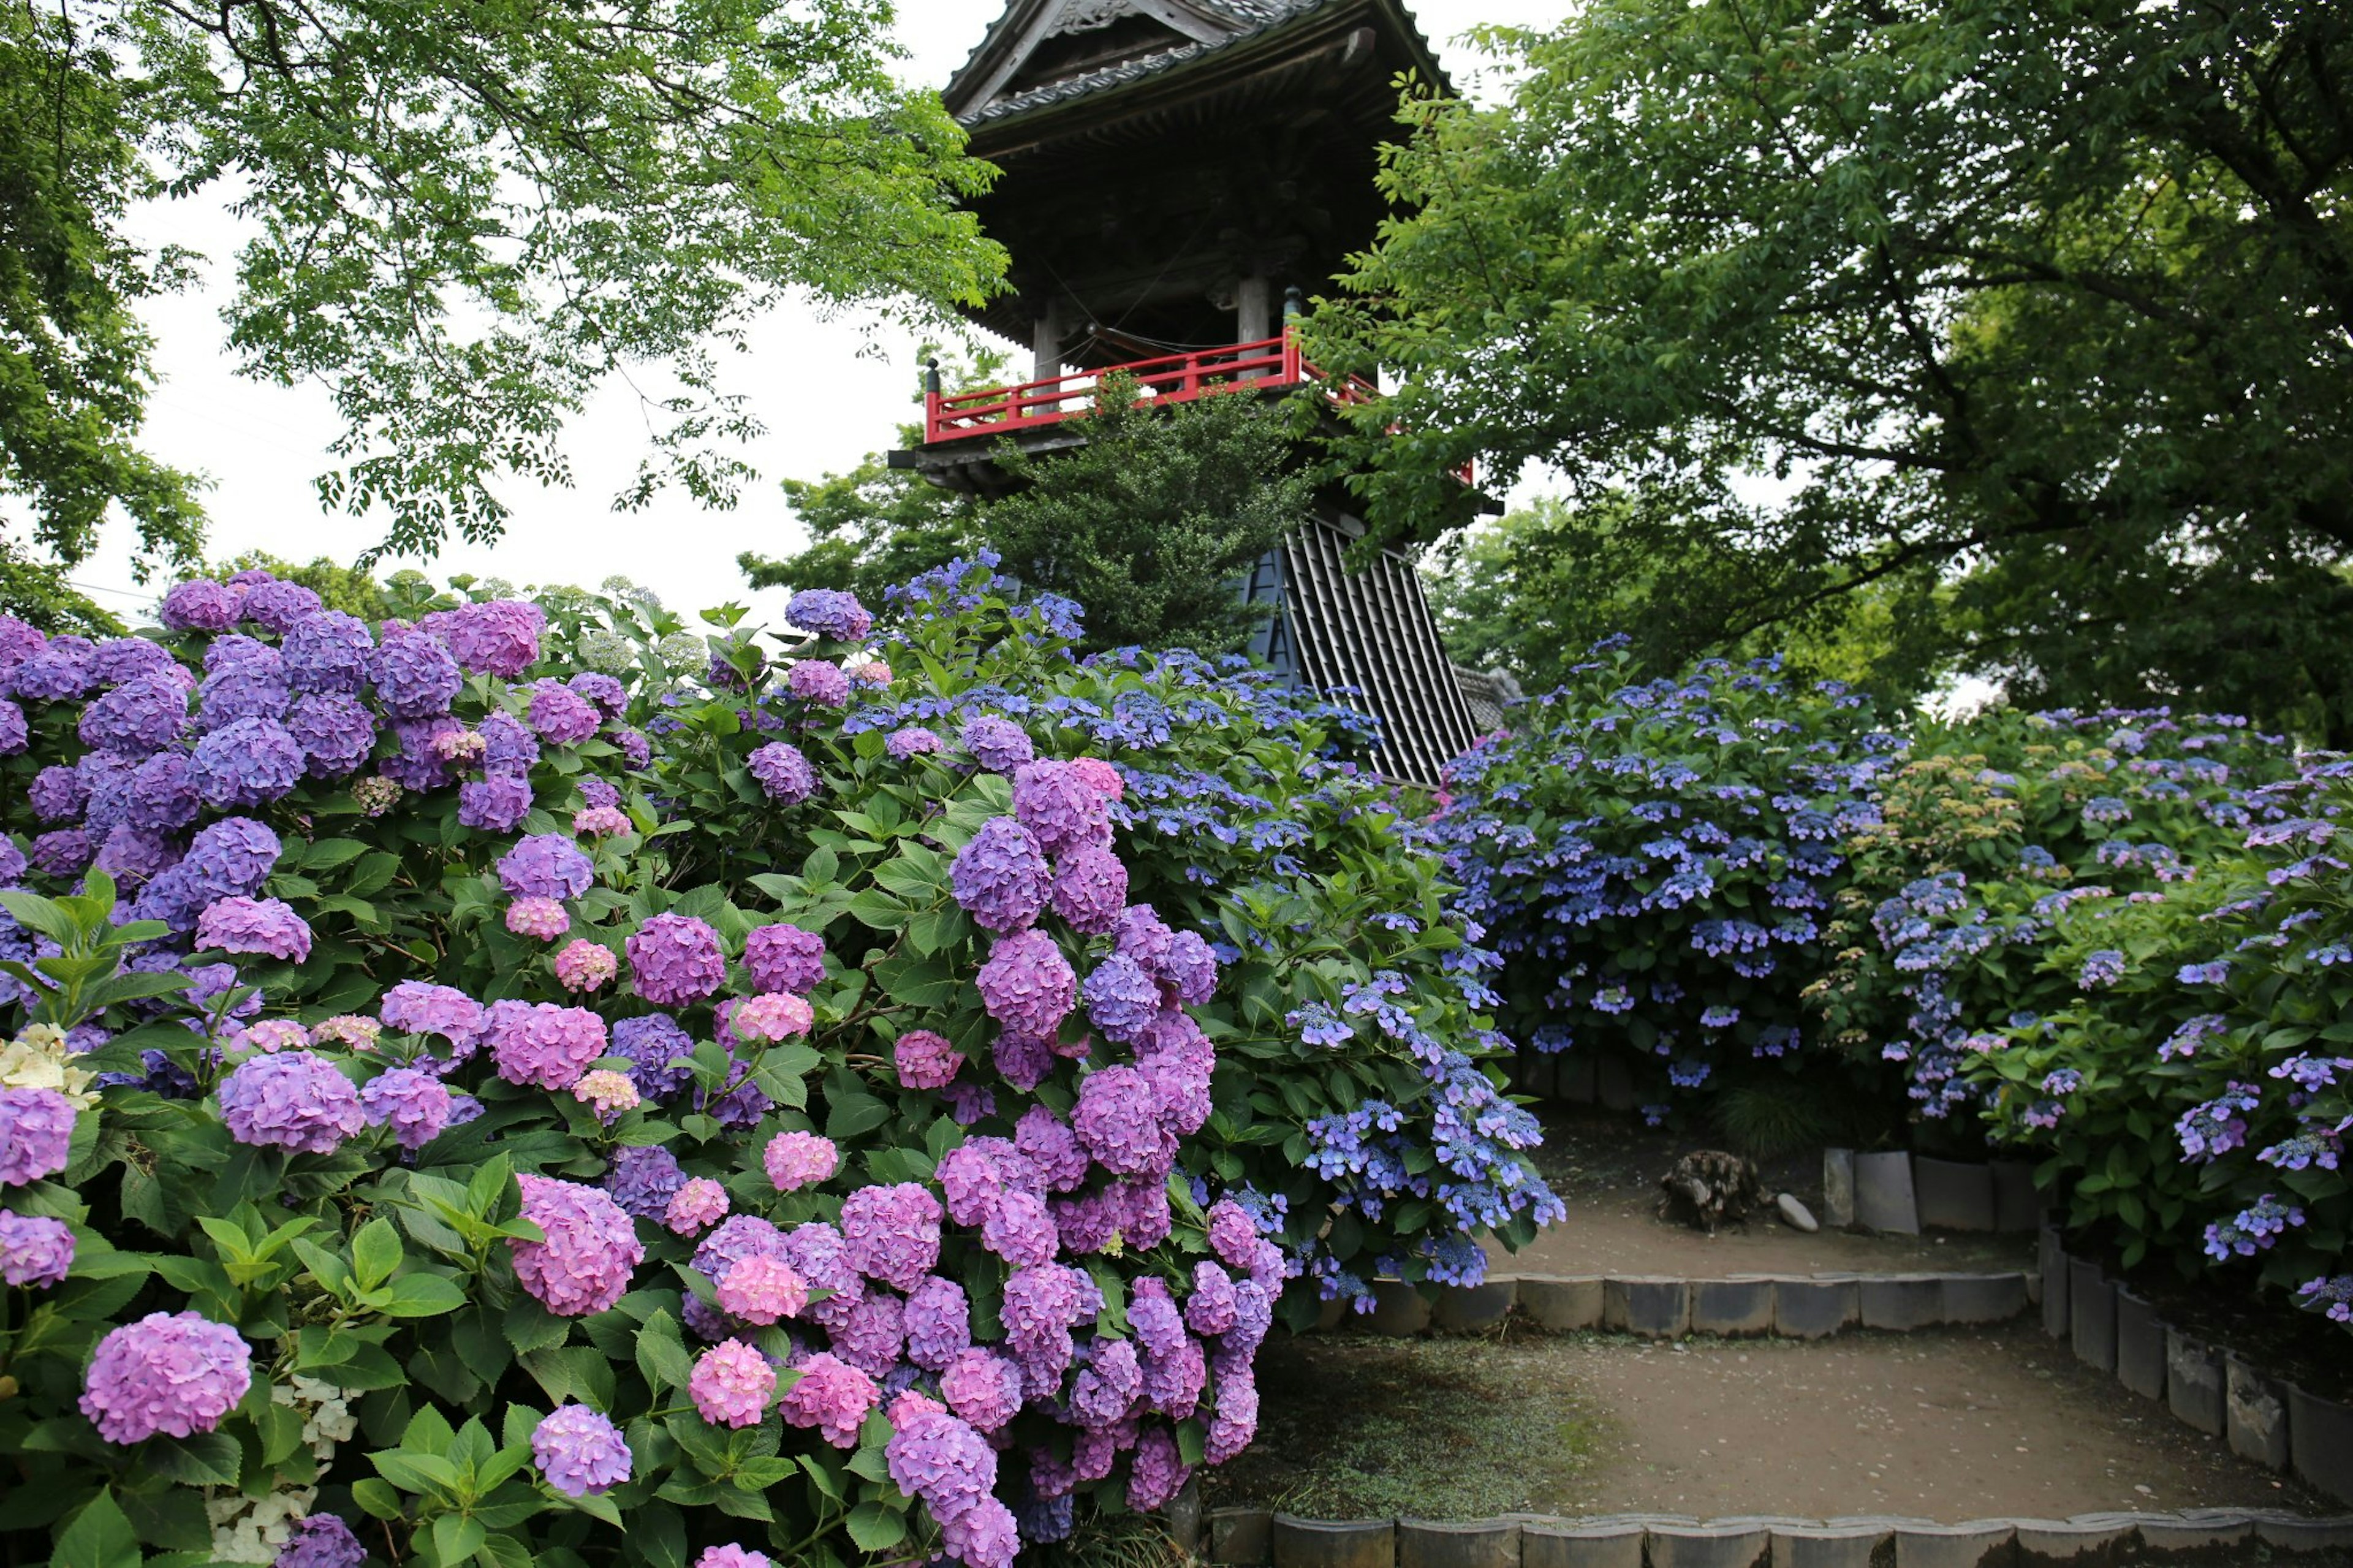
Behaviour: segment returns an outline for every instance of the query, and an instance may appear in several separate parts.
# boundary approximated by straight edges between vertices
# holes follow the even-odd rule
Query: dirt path
[[[1263,1424],[1259,1444],[1206,1480],[1213,1505],[1252,1501],[1325,1517],[1477,1517],[1520,1510],[1571,1515],[1650,1511],[1696,1516],[1905,1514],[1949,1521],[1997,1514],[2054,1517],[2104,1510],[2239,1506],[2336,1510],[2086,1369],[2024,1323],[1990,1330],[1852,1335],[1825,1342],[1694,1341],[1665,1345],[1601,1335],[1400,1342],[1348,1334],[1271,1340],[1261,1355]]]
[[[1545,1142],[1536,1156],[1539,1168],[1569,1208],[1569,1215],[1516,1255],[1489,1244],[1492,1270],[1520,1274],[1646,1274],[1716,1279],[1738,1273],[1997,1271],[2032,1268],[2034,1247],[2030,1235],[1870,1236],[1824,1230],[1807,1236],[1765,1215],[1713,1237],[1655,1218],[1659,1179],[1685,1151],[1706,1146],[1705,1141],[1648,1130],[1623,1117],[1547,1107]],[[1820,1172],[1808,1162],[1792,1162],[1765,1173],[1770,1188],[1792,1191],[1820,1215]]]

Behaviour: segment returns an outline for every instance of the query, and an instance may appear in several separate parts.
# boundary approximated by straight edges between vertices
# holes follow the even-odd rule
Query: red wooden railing
[[[1191,401],[1215,393],[1241,390],[1276,390],[1314,382],[1322,385],[1327,398],[1338,405],[1371,402],[1377,389],[1357,377],[1333,377],[1304,358],[1295,334],[1208,350],[1158,357],[1013,385],[956,394],[927,393],[925,402],[924,441],[929,444],[1010,432],[1054,423],[1091,410],[1094,388],[1103,375],[1122,372],[1137,381],[1147,395],[1141,401],[1165,403]]]

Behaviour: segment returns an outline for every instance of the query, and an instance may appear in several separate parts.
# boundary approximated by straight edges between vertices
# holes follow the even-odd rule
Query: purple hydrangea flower
[[[1124,1045],[1136,1045],[1153,1026],[1162,1006],[1159,987],[1140,964],[1123,954],[1113,953],[1096,967],[1084,982],[1083,994],[1090,1020],[1111,1039]]]
[[[312,1514],[291,1523],[289,1537],[273,1562],[272,1568],[361,1568],[368,1552],[343,1520],[330,1514]]]
[[[565,900],[575,899],[587,890],[594,879],[594,864],[569,837],[558,834],[539,834],[524,837],[497,863],[501,886],[512,897],[539,897]]]
[[[628,1289],[631,1274],[645,1254],[629,1217],[602,1190],[572,1183],[524,1173],[517,1177],[522,1192],[522,1217],[542,1227],[545,1241],[510,1240],[515,1272],[523,1288],[554,1315],[569,1317],[604,1311],[611,1308]]]
[[[941,1205],[925,1188],[914,1184],[864,1187],[849,1196],[842,1206],[840,1227],[849,1263],[861,1274],[902,1290],[913,1290],[939,1260]]]
[[[450,1122],[454,1097],[438,1078],[413,1068],[393,1068],[372,1079],[360,1090],[360,1102],[367,1123],[375,1126],[388,1126],[402,1149],[416,1150],[435,1139]]]
[[[998,938],[976,976],[976,986],[987,1014],[1008,1028],[1039,1037],[1052,1037],[1077,1001],[1077,975],[1052,939],[1033,929]]]
[[[88,638],[68,634],[50,638],[44,646],[16,667],[11,675],[11,693],[20,700],[66,701],[80,698],[95,684],[97,677],[91,666],[94,646]]]
[[[108,1442],[129,1446],[162,1432],[179,1438],[214,1430],[223,1417],[241,1401],[251,1384],[251,1350],[235,1329],[206,1320],[192,1310],[173,1314],[157,1311],[112,1330],[100,1341],[86,1373],[79,1406]]]
[[[0,1280],[16,1287],[47,1289],[65,1280],[75,1255],[76,1240],[69,1225],[52,1217],[22,1215],[0,1210]]]
[[[86,777],[72,765],[53,764],[40,769],[28,787],[25,799],[37,819],[44,822],[67,822],[79,820],[88,805],[89,787]]]
[[[746,937],[743,963],[759,991],[787,993],[806,996],[824,981],[824,942],[820,936],[787,923],[775,923],[755,928]]]
[[[280,900],[231,896],[209,903],[198,918],[195,939],[197,946],[238,954],[265,954],[298,963],[309,957],[312,937],[309,926],[290,906]]]
[[[1034,759],[1034,747],[1028,734],[1018,725],[1002,718],[983,715],[967,720],[962,728],[959,739],[983,769],[1008,774]]]
[[[480,763],[486,775],[524,777],[541,759],[542,752],[538,738],[530,727],[501,710],[485,716],[476,729],[486,745]]]
[[[593,670],[575,673],[566,682],[574,691],[595,705],[607,720],[617,720],[627,712],[629,700],[627,688],[611,675]]]
[[[997,817],[986,822],[956,855],[951,867],[951,889],[957,903],[983,928],[997,932],[1015,931],[1031,925],[1045,906],[1052,883],[1044,850],[1030,831],[1012,817]]]
[[[615,1149],[603,1185],[619,1207],[634,1217],[661,1221],[672,1198],[687,1180],[673,1153],[660,1146],[624,1146]]]
[[[459,1055],[469,1055],[479,1039],[484,1025],[484,1012],[480,1004],[452,987],[406,980],[392,987],[381,1000],[377,1016],[385,1027],[397,1033],[440,1035],[459,1048]]]
[[[221,1085],[218,1092],[223,1121],[235,1141],[251,1145],[281,1147],[296,1152],[331,1153],[366,1124],[358,1089],[326,1058],[308,1050],[256,1056],[237,1068]]]
[[[829,1288],[818,1276],[822,1268],[811,1268],[811,1258],[797,1254],[785,1234],[770,1222],[756,1215],[739,1215],[730,1217],[702,1240],[691,1258],[691,1267],[715,1281],[742,1258],[757,1254],[780,1258],[792,1263],[812,1288]],[[812,1227],[804,1225],[792,1234],[797,1237]]]
[[[787,805],[801,804],[814,796],[819,787],[815,772],[801,751],[786,742],[771,742],[754,750],[747,759],[747,767],[765,795],[771,800]]]
[[[665,1099],[681,1091],[692,1079],[689,1067],[670,1065],[674,1061],[692,1057],[695,1041],[669,1014],[657,1012],[617,1021],[612,1026],[608,1054],[630,1060],[629,1074],[646,1099]]]
[[[1049,855],[1059,856],[1084,845],[1106,846],[1110,838],[1109,800],[1071,763],[1043,759],[1021,765],[1015,773],[1012,801],[1015,816]]]
[[[1099,844],[1082,844],[1062,855],[1055,869],[1050,898],[1055,910],[1075,931],[1086,935],[1111,935],[1125,903],[1129,886],[1127,868],[1113,852]]]
[[[91,862],[93,852],[90,833],[79,828],[56,830],[37,836],[30,847],[30,860],[34,867],[47,875],[61,880],[77,879]]]
[[[162,676],[143,676],[119,685],[90,702],[79,718],[78,731],[84,743],[96,749],[142,757],[164,749],[177,741],[187,726],[187,694],[178,683]]]
[[[247,593],[242,607],[242,617],[282,636],[322,608],[322,601],[316,592],[298,583],[274,579],[252,584]]]
[[[1136,1446],[1127,1492],[1127,1506],[1139,1512],[1149,1513],[1161,1508],[1175,1498],[1190,1475],[1190,1469],[1182,1463],[1173,1432],[1156,1425],[1143,1434]]]
[[[77,1112],[71,1101],[56,1090],[40,1088],[0,1088],[0,1186],[21,1186],[64,1170],[68,1163],[69,1146]]]
[[[800,659],[792,664],[787,673],[787,684],[792,695],[805,702],[826,707],[846,706],[849,694],[849,679],[837,664],[818,659]]]
[[[291,695],[280,668],[281,660],[275,650],[266,650],[266,656],[230,666],[206,678],[198,690],[198,730],[209,732],[247,718],[282,721]]]
[[[897,1074],[903,1087],[923,1089],[942,1089],[954,1080],[965,1059],[944,1036],[928,1029],[913,1029],[903,1033],[894,1044],[893,1054]]]
[[[533,807],[533,794],[528,779],[517,777],[495,776],[465,782],[459,787],[459,825],[491,834],[508,834],[520,826]]]
[[[892,731],[885,739],[885,752],[894,759],[904,760],[914,755],[937,753],[942,748],[943,743],[938,735],[929,729],[918,726],[908,726]]]
[[[1116,1065],[1090,1075],[1082,1085],[1071,1121],[1078,1139],[1098,1163],[1116,1174],[1137,1175],[1165,1173],[1175,1154],[1175,1139],[1160,1125],[1158,1100],[1149,1079],[1135,1068]]]
[[[451,701],[464,684],[459,664],[440,640],[423,630],[389,630],[372,658],[372,673],[379,700],[385,711],[398,718],[425,719],[448,712]]]
[[[29,742],[29,728],[22,708],[12,700],[0,700],[0,756],[20,754],[27,749]]]
[[[174,752],[168,752],[144,760],[132,776],[126,802],[127,825],[150,832],[169,834],[193,823],[201,808],[187,756]]]
[[[651,916],[625,942],[625,950],[638,994],[661,1006],[692,1003],[714,994],[725,982],[726,963],[718,933],[708,923],[690,916],[667,913]]]
[[[971,1345],[968,1300],[960,1284],[934,1275],[923,1280],[905,1300],[902,1316],[907,1356],[915,1365],[935,1373],[944,1371],[955,1355]]]
[[[463,725],[446,714],[420,720],[397,720],[392,728],[399,751],[379,763],[379,773],[402,787],[423,792],[443,787],[453,776],[437,747],[442,736],[462,731]]]
[[[356,771],[372,754],[378,735],[375,717],[357,698],[339,693],[317,693],[303,696],[293,702],[282,723],[301,751],[310,776],[321,779],[343,778]]]
[[[1018,1521],[1007,1505],[992,1496],[983,1498],[961,1515],[942,1521],[942,1543],[949,1556],[967,1568],[1013,1568],[1021,1542]]]
[[[100,685],[112,687],[143,678],[162,677],[180,685],[185,695],[188,675],[164,646],[142,637],[126,637],[111,639],[93,647],[87,665],[90,674]]]
[[[559,746],[572,746],[595,735],[603,725],[603,716],[596,707],[563,682],[548,678],[534,683],[528,710],[529,726],[548,742]]]
[[[839,590],[812,589],[795,593],[787,603],[786,620],[795,627],[841,642],[861,642],[871,629],[872,617],[853,594]]]
[[[921,1499],[942,1522],[961,1517],[989,1498],[996,1480],[996,1457],[985,1438],[967,1423],[935,1407],[926,1408],[927,1400],[900,1414],[903,1406],[894,1407],[892,1419],[895,1429],[884,1450],[891,1479],[906,1495]]]
[[[976,1348],[959,1352],[941,1377],[941,1393],[952,1412],[982,1434],[994,1433],[1008,1424],[1022,1406],[1022,1387],[1018,1369],[1013,1363],[988,1351]]]
[[[202,800],[216,807],[265,805],[290,792],[302,777],[308,763],[301,745],[283,726],[269,719],[253,718],[236,721],[209,733],[198,742],[192,757],[191,777]]]
[[[290,689],[301,694],[358,694],[367,687],[375,641],[364,623],[344,612],[327,610],[304,617],[286,631],[281,647],[282,666]]]
[[[631,1479],[633,1457],[620,1432],[607,1416],[585,1405],[567,1402],[542,1419],[533,1432],[531,1443],[534,1462],[554,1489],[574,1498],[602,1492]]]
[[[110,830],[91,863],[114,877],[120,885],[135,886],[176,863],[180,854],[175,843],[165,837],[125,824]]]
[[[244,592],[222,583],[206,578],[193,578],[175,584],[164,595],[159,616],[164,626],[176,631],[227,632],[234,628],[241,617]]]
[[[546,616],[535,604],[504,599],[463,605],[433,627],[445,638],[451,652],[466,669],[509,680],[520,675],[540,658],[540,637]]]
[[[1027,1158],[1049,1191],[1066,1192],[1075,1189],[1085,1177],[1089,1163],[1087,1154],[1072,1129],[1046,1106],[1034,1105],[1023,1113],[1016,1127],[1016,1145],[1022,1155]]]

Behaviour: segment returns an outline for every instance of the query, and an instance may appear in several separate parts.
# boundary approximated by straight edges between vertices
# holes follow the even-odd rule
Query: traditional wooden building
[[[975,205],[987,230],[1010,251],[1012,290],[973,313],[977,324],[1032,350],[1032,379],[1018,385],[927,398],[924,445],[892,459],[948,487],[987,493],[1007,482],[989,454],[1004,439],[1037,452],[1078,444],[1095,374],[1124,368],[1162,401],[1314,385],[1336,404],[1362,397],[1366,389],[1325,377],[1303,358],[1284,320],[1373,239],[1383,208],[1375,183],[1377,145],[1393,134],[1398,79],[1405,72],[1442,87],[1440,68],[1401,0],[1014,0],[944,89],[945,102],[1002,177]],[[1425,784],[1493,719],[1493,684],[1449,662],[1410,562],[1393,552],[1345,567],[1342,553],[1365,530],[1336,487],[1240,586],[1251,601],[1272,604],[1252,651],[1304,684],[1351,689],[1385,728],[1384,770]]]

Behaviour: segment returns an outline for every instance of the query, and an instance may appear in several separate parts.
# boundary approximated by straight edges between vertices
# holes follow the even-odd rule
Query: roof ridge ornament
[[[1053,26],[1053,37],[1106,28],[1121,19],[1142,14],[1130,0],[1070,0]]]

